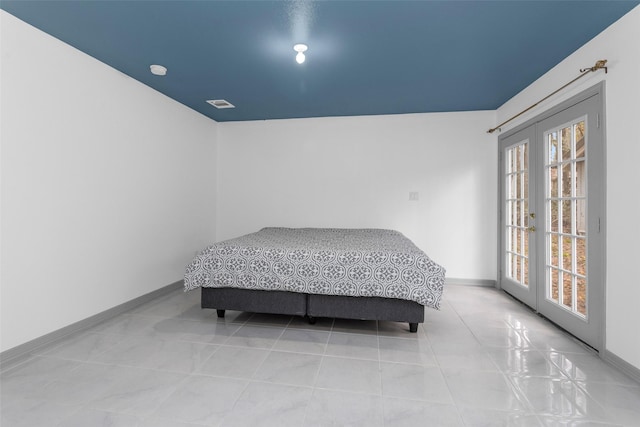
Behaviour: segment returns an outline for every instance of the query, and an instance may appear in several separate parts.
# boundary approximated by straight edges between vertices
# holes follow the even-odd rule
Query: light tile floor
[[[640,426],[640,384],[600,360],[593,352],[501,292],[489,287],[447,286],[441,311],[426,309],[426,319],[417,334],[409,334],[407,324],[321,319],[314,326],[297,317],[228,312],[225,319],[218,319],[214,310],[199,309],[199,292],[174,292],[51,346],[43,348],[18,363],[3,367],[0,379],[2,426],[128,426],[368,426]]]

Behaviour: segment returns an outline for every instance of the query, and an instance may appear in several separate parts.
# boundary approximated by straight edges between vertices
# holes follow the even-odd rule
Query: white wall
[[[9,349],[181,279],[186,264],[196,250],[215,239],[215,176],[216,123],[0,10],[2,51],[1,76],[1,284],[1,351]]]
[[[606,230],[607,234],[606,257],[606,349],[640,369],[640,342],[636,328],[640,323],[640,284],[637,265],[640,254],[640,228],[638,220],[640,209],[640,199],[637,195],[640,182],[640,169],[637,164],[640,154],[640,131],[638,124],[640,113],[640,5],[555,67],[525,90],[497,110],[497,123],[501,122],[564,84],[578,74],[579,69],[592,66],[599,59],[608,59],[609,72],[599,71],[581,79],[578,83],[514,123],[503,127],[503,131],[529,119],[539,113],[602,80],[606,80],[606,170],[607,207]]]
[[[496,280],[496,183],[497,177],[496,140],[485,132],[495,120],[495,112],[470,112],[305,119],[219,123],[218,156],[218,240],[228,239],[268,226],[362,228],[395,228],[410,238],[433,259],[447,268],[447,277]],[[419,192],[419,201],[409,201],[409,192]]]

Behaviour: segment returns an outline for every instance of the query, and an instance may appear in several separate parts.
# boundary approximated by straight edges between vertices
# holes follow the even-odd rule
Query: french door
[[[602,348],[604,313],[604,247],[603,230],[604,208],[604,147],[601,90],[596,90],[582,94],[522,128],[499,139],[501,181],[500,190],[501,215],[500,268],[500,286],[507,292],[596,349]]]

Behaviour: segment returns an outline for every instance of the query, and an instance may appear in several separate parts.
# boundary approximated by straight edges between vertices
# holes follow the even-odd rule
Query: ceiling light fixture
[[[206,102],[218,109],[235,108],[235,106],[229,102],[223,99],[220,99],[216,100],[207,100]]]
[[[296,61],[299,65],[300,64],[304,63],[306,58],[304,54],[305,50],[306,52],[308,48],[308,46],[304,44],[297,44],[292,48],[298,53],[296,56]]]
[[[154,65],[150,65],[150,69],[151,73],[155,75],[162,76],[166,75],[167,71],[167,68],[161,65],[153,64]]]

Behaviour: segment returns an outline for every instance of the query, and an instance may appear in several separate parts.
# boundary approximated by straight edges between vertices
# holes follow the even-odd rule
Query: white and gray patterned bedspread
[[[420,304],[438,309],[443,291],[445,269],[433,261],[402,234],[394,230],[374,229],[265,228],[257,232],[215,244],[201,251],[187,267],[185,277],[185,291],[201,287],[225,287],[261,290],[277,290],[316,294],[395,298],[415,301]]]

